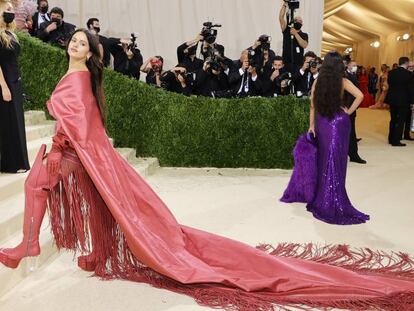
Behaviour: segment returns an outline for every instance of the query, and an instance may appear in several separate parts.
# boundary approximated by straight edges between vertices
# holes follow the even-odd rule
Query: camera
[[[256,58],[256,54],[254,50],[248,50],[248,57],[249,65],[252,67],[256,68],[258,64],[257,65]]]
[[[214,28],[222,27],[221,26],[220,24],[214,24],[211,22],[205,22],[204,24],[203,22],[203,27],[201,33],[202,37],[203,35],[203,40],[201,41],[206,41],[207,43],[212,44],[216,41],[218,30]]]
[[[263,50],[269,50],[270,48],[271,37],[267,35],[262,35],[258,38],[259,39],[257,40],[261,42],[261,46]]]
[[[288,5],[290,10],[294,10],[299,9],[300,5],[300,1],[298,0],[284,0]]]
[[[132,51],[135,49],[137,49],[137,45],[136,41],[137,37],[135,34],[136,33],[131,33],[131,35],[130,39],[131,43],[128,45],[128,49]]]
[[[221,70],[222,67],[231,67],[232,63],[232,61],[226,57],[222,56],[218,50],[212,47],[208,47],[206,54],[209,56],[206,59],[210,67],[210,70],[214,70],[217,71]]]
[[[316,60],[310,60],[309,63],[309,67],[312,68],[317,68],[317,67],[319,64],[320,63]]]

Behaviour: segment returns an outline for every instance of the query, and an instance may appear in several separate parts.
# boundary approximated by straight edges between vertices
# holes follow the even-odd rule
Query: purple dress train
[[[318,219],[331,224],[337,224],[344,225],[364,223],[369,220],[369,216],[360,212],[353,207],[346,192],[345,186],[350,129],[350,119],[348,115],[342,111],[336,113],[332,119],[316,114],[315,126],[317,141],[317,172],[316,176],[317,180],[315,192],[313,199],[307,202],[307,210],[311,212]],[[286,197],[290,198],[289,202],[293,202],[291,193],[297,193],[297,186],[291,181],[281,200],[287,202]],[[299,157],[295,156],[295,166],[293,176],[297,168],[303,166],[298,160],[303,161],[305,157]],[[313,175],[313,170],[309,168],[309,172],[302,172],[301,175]]]

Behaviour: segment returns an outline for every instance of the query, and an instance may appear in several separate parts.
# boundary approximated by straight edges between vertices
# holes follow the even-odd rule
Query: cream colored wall
[[[155,55],[161,55],[165,58],[167,68],[176,64],[176,47],[182,43],[194,38],[201,29],[202,23],[210,19],[214,22],[220,23],[224,26],[219,30],[218,41],[226,47],[226,56],[235,59],[239,58],[240,52],[252,44],[257,37],[262,34],[269,34],[273,37],[272,46],[276,53],[282,53],[282,36],[279,25],[278,16],[282,0],[116,0],[49,0],[49,7],[58,6],[64,10],[66,20],[84,28],[88,17],[98,17],[101,22],[102,33],[109,36],[124,37],[129,36],[131,32],[136,32],[139,36],[139,45],[145,59]],[[301,1],[301,8],[300,12],[305,22],[304,31],[309,33],[310,41],[309,49],[319,53],[321,45],[324,0],[313,0],[311,1]]]
[[[414,39],[413,37],[406,41],[396,41],[397,36],[407,33],[411,34],[412,37],[414,33],[414,27],[409,27],[402,31],[392,33],[386,36],[381,37],[380,41],[381,43],[381,47],[377,49],[371,47],[370,44],[373,40],[369,40],[357,43],[355,46],[357,52],[354,56],[358,63],[365,66],[375,66],[378,68],[384,63],[390,66],[394,63],[398,63],[399,57],[406,56],[413,60],[414,60]]]

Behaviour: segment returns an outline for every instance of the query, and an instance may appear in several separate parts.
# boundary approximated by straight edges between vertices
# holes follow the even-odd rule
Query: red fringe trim
[[[352,249],[347,245],[332,245],[320,246],[312,244],[302,244],[282,243],[275,247],[268,244],[262,244],[256,247],[256,248],[266,252],[271,255],[282,257],[290,257],[317,262],[347,269],[362,274],[370,274],[389,276],[402,278],[410,280],[414,280],[414,261],[407,253],[399,252],[393,252],[389,253],[382,251],[374,251],[368,248]]]
[[[146,283],[156,287],[192,297],[198,304],[212,308],[236,311],[263,311],[286,310],[293,308],[297,310],[309,310],[314,309],[329,310],[333,308],[352,310],[387,310],[414,311],[414,293],[410,292],[369,299],[358,298],[343,300],[325,299],[304,299],[300,297],[290,297],[284,293],[258,292],[249,292],[216,284],[185,285],[166,277],[143,265],[136,259],[130,250],[124,235],[108,209],[82,166],[69,161],[62,161],[62,181],[50,192],[49,205],[52,231],[59,249],[63,248],[91,256],[97,263],[94,275],[104,280],[119,279]],[[257,248],[275,256],[299,258],[340,267],[365,274],[385,275],[410,280],[414,280],[414,260],[404,253],[387,253],[379,251],[373,251],[365,248],[354,250],[345,245],[319,246],[311,244],[286,244],[274,246],[266,244],[259,245]]]

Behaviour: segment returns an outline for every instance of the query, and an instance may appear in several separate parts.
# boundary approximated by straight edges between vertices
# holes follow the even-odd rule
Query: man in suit
[[[210,97],[215,97],[217,92],[221,93],[229,89],[228,76],[225,74],[221,65],[219,62],[213,59],[207,59],[204,64],[202,69],[198,72],[196,80],[196,84],[197,94],[200,95]]]
[[[283,59],[281,56],[275,56],[272,61],[270,65],[266,65],[263,70],[260,76],[262,84],[262,95],[266,97],[274,97],[284,95],[288,95],[284,92],[286,89],[282,87],[282,82],[281,78],[283,79],[284,74],[287,72],[284,66]]]
[[[350,115],[351,125],[351,130],[349,144],[349,149],[348,154],[351,162],[362,164],[368,163],[360,157],[358,153],[356,130],[355,123],[357,114],[356,115],[356,111]],[[359,87],[359,83],[357,75],[357,68],[358,70],[357,63],[353,60],[347,59],[345,60],[346,68],[345,73],[345,77],[352,82],[355,86]],[[348,108],[351,106],[355,98],[349,93],[345,91],[344,94],[344,105]]]
[[[315,53],[309,50],[304,57],[304,62],[301,68],[297,70],[292,73],[292,78],[295,88],[295,92],[296,96],[300,97],[305,96],[310,96],[311,89],[314,82],[317,78],[318,74],[318,66],[317,57]]]
[[[99,35],[101,29],[100,27],[100,23],[99,19],[95,18],[89,18],[86,25],[88,30],[93,34],[97,36],[98,36],[99,42],[102,46],[103,51],[102,60],[105,67],[108,67],[110,64],[110,56],[109,41],[107,37]]]
[[[197,48],[200,41],[203,40],[203,36],[199,33],[194,39],[186,42],[177,47],[177,55],[178,63],[183,64],[189,73],[196,73],[203,68],[203,61],[197,57]]]
[[[48,2],[48,0],[39,0],[37,1],[38,9],[37,7],[38,10],[32,17],[33,24],[31,29],[29,29],[29,32],[31,36],[37,36],[38,30],[39,30],[42,23],[50,21],[50,16],[48,12],[49,7]]]
[[[408,57],[401,57],[399,60],[399,67],[390,71],[388,75],[388,81],[389,87],[387,96],[385,102],[390,105],[391,118],[388,139],[390,144],[395,147],[402,147],[407,145],[402,143],[401,142],[404,125],[410,105],[413,105],[413,92],[412,88],[413,78],[412,72],[408,71],[409,59]]]
[[[256,66],[249,58],[249,54],[248,50],[244,50],[241,54],[240,59],[233,62],[233,66],[229,74],[229,83],[234,95],[240,97],[257,96],[261,95],[261,82],[259,78],[257,73]]]
[[[58,45],[62,48],[66,48],[68,40],[75,30],[75,25],[68,23],[63,20],[64,16],[64,13],[62,9],[55,6],[50,12],[50,21],[45,22],[41,24],[38,32],[37,37],[46,42]]]

